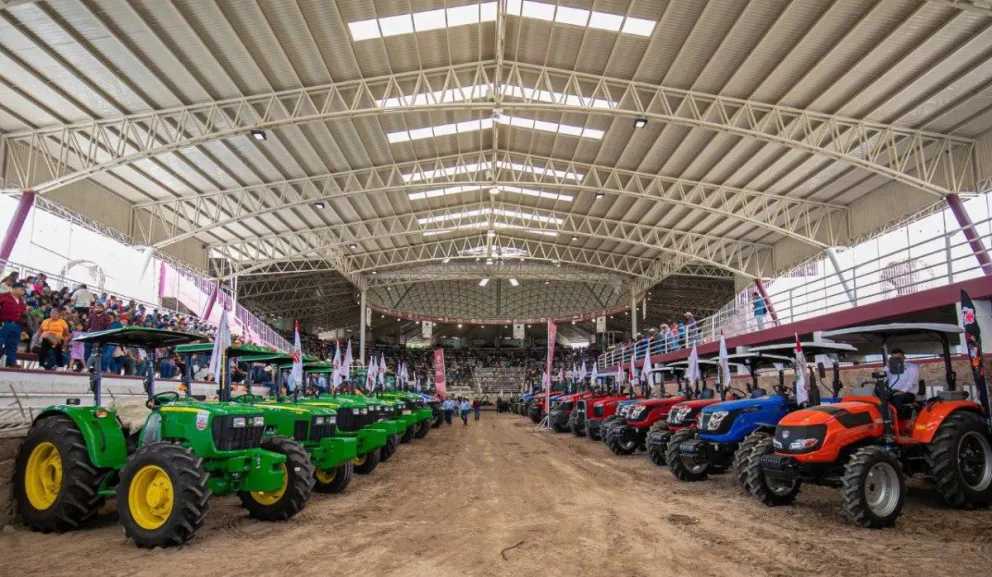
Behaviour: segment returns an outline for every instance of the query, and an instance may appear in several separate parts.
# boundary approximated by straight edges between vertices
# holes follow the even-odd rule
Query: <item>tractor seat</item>
[[[751,391],[750,396],[751,399],[754,399],[766,396],[767,395],[767,391],[761,388],[756,388]]]
[[[715,392],[711,389],[705,389],[700,392],[699,398],[704,399],[710,399],[714,398]]]
[[[875,389],[872,387],[858,387],[853,390],[852,396],[861,396],[870,397],[875,396]]]

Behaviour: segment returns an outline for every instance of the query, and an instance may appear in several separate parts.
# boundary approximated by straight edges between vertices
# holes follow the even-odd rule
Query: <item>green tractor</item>
[[[434,415],[433,409],[426,404],[422,395],[403,391],[386,391],[380,394],[383,399],[391,399],[405,404],[402,414],[405,418],[407,426],[401,438],[401,443],[406,443],[415,438],[425,438],[430,431]]]
[[[102,375],[95,370],[90,377],[94,406],[81,406],[78,398],[47,408],[35,419],[17,457],[14,483],[18,509],[26,527],[43,532],[62,532],[78,528],[95,516],[107,498],[115,498],[124,533],[140,547],[168,547],[188,542],[204,523],[211,495],[237,494],[251,517],[271,521],[289,519],[305,507],[313,487],[313,466],[304,449],[290,438],[279,435],[264,436],[266,418],[259,409],[245,404],[205,402],[203,397],[182,399],[177,392],[154,393],[154,370],[143,381],[150,413],[137,431],[129,432],[114,410],[102,406]],[[144,348],[153,359],[154,350],[199,341],[201,337],[185,333],[133,327],[84,334],[75,341],[94,344],[94,367],[100,367],[102,344]]]
[[[284,398],[279,390],[275,403],[263,397],[251,394],[249,385],[243,395],[232,397],[232,385],[230,375],[226,374],[223,385],[219,392],[219,401],[246,404],[262,411],[265,419],[265,436],[280,436],[294,440],[306,450],[314,467],[314,490],[323,493],[340,493],[346,489],[353,477],[353,460],[357,455],[357,441],[352,438],[335,436],[336,422],[336,413],[333,409],[301,404],[294,398]],[[288,356],[268,348],[256,345],[235,345],[228,349],[227,356],[245,364],[283,362]],[[184,355],[189,359],[194,355],[211,354],[213,346],[207,343],[176,346],[176,353]],[[190,361],[182,379],[188,395],[191,388]]]

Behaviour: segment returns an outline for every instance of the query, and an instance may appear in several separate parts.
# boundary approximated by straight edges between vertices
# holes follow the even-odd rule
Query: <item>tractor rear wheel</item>
[[[573,435],[577,437],[585,437],[585,432],[584,427],[580,427],[576,419],[570,419],[568,424],[569,428]]]
[[[170,442],[159,442],[142,446],[130,457],[121,473],[117,494],[117,510],[126,536],[132,539],[138,547],[148,548],[180,545],[190,540],[203,524],[209,507],[210,490],[207,485],[208,475],[192,450]]]
[[[305,507],[315,484],[314,468],[309,456],[301,446],[290,438],[279,435],[274,435],[263,439],[261,449],[285,455],[287,460],[282,466],[284,475],[282,487],[275,491],[239,491],[238,495],[243,505],[248,511],[250,517],[267,521],[284,521],[294,516]]]
[[[689,429],[685,429],[675,433],[671,438],[667,446],[665,457],[668,467],[677,479],[684,482],[695,482],[707,479],[708,473],[708,464],[705,463],[688,465],[681,457],[681,447],[682,443],[694,439],[697,431]]]
[[[390,435],[387,439],[387,443],[385,446],[380,448],[380,462],[385,462],[395,453],[400,443],[400,435]]]
[[[375,450],[359,456],[352,461],[354,465],[354,472],[360,474],[368,474],[375,470],[379,462],[379,451]]]
[[[16,461],[14,481],[17,509],[26,525],[34,530],[44,532],[62,532],[75,529],[96,515],[105,500],[96,493],[103,475],[90,461],[84,438],[74,421],[62,414],[38,420],[32,427],[22,444]]]
[[[444,420],[443,411],[435,410],[432,416],[431,423],[431,428],[439,428],[443,424]]]
[[[418,423],[416,431],[414,436],[418,439],[421,439],[426,437],[430,431],[430,422],[425,420]]]
[[[623,441],[623,429],[620,427],[615,427],[608,431],[604,438],[605,443],[612,453],[618,456],[624,456],[633,454],[637,449],[637,441],[633,440]]]
[[[760,464],[761,457],[774,452],[773,438],[766,438],[755,444],[748,459],[745,475],[747,491],[753,495],[761,502],[769,507],[776,506],[790,505],[795,501],[801,489],[801,480],[784,481],[768,478],[764,473]]]
[[[938,429],[928,447],[926,457],[933,482],[943,501],[951,506],[966,508],[987,506],[992,500],[992,448],[982,420],[978,414],[960,411],[948,416]]]
[[[353,476],[354,468],[352,461],[349,461],[332,469],[326,470],[317,470],[314,475],[315,479],[314,490],[321,493],[340,493],[348,486]]]
[[[416,425],[410,425],[404,432],[400,438],[400,442],[404,444],[409,443],[413,439],[416,432]]]
[[[882,528],[894,525],[901,512],[903,506],[905,493],[905,478],[900,461],[890,452],[880,447],[865,447],[855,452],[846,464],[841,489],[845,514],[852,523],[865,528]]]
[[[736,486],[743,491],[747,492],[746,481],[747,464],[753,450],[758,443],[765,439],[770,438],[768,433],[761,431],[755,431],[746,437],[740,444],[734,454],[731,465],[733,472],[733,479]]]
[[[598,441],[602,440],[600,435],[598,431],[594,431],[590,425],[590,421],[587,420],[585,426],[585,436],[591,440]]]

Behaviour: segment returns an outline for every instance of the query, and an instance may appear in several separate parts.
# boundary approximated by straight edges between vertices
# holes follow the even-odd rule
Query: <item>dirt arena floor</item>
[[[262,575],[491,576],[745,576],[848,575],[895,576],[916,575],[965,576],[988,575],[992,560],[992,511],[964,512],[943,510],[930,492],[915,490],[896,529],[872,532],[851,528],[842,516],[835,490],[805,488],[797,507],[770,510],[735,491],[726,477],[695,484],[682,484],[640,455],[618,459],[601,444],[567,434],[539,433],[522,417],[489,413],[479,422],[433,430],[427,438],[401,447],[396,456],[367,477],[357,477],[344,495],[315,495],[306,510],[288,523],[268,524],[248,520],[233,497],[213,500],[207,523],[192,543],[180,549],[146,551],[126,542],[111,507],[92,528],[65,535],[41,535],[13,526],[0,533],[0,574],[60,576]]]

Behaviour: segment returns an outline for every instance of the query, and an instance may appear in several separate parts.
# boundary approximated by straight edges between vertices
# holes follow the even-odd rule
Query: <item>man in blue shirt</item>
[[[468,422],[468,416],[471,409],[471,405],[466,397],[461,401],[460,408],[460,415],[464,425],[467,426]]]
[[[442,409],[444,413],[444,417],[445,421],[449,426],[452,424],[452,420],[455,404],[452,400],[446,399],[442,404]]]
[[[328,385],[326,377],[322,374],[319,374],[317,378],[316,387],[320,393],[325,393],[329,392],[328,389]]]

